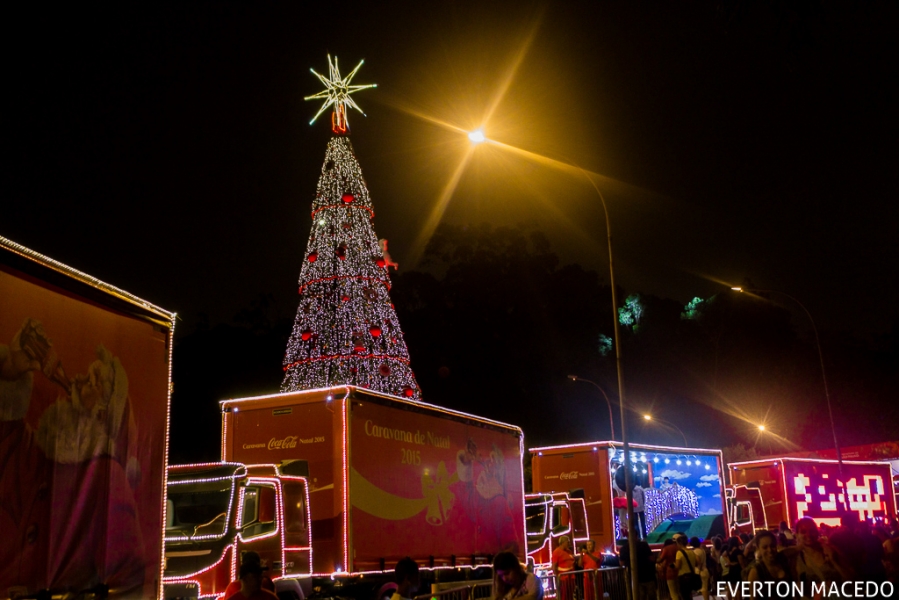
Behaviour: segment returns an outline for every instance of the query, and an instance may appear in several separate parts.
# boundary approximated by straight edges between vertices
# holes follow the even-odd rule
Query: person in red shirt
[[[257,552],[253,551],[246,551],[241,554],[241,565],[254,563],[260,566],[263,572],[268,568],[262,566],[261,558]],[[226,589],[223,598],[227,599],[241,591],[242,587],[241,580],[239,579],[230,583]],[[261,588],[274,593],[275,589],[274,582],[266,575],[262,575]]]
[[[683,600],[680,594],[680,590],[678,578],[678,571],[676,567],[676,561],[678,549],[678,544],[674,541],[680,536],[684,535],[679,533],[672,539],[666,540],[665,544],[657,560],[657,565],[661,574],[665,578],[669,591],[670,596],[672,600]]]
[[[276,600],[278,597],[272,592],[262,588],[263,574],[262,568],[260,564],[253,562],[241,564],[239,575],[241,586],[241,590],[230,596],[226,596],[226,600]]]
[[[595,554],[595,543],[592,539],[587,541],[582,550],[581,555],[581,568],[588,571],[584,576],[584,600],[594,600],[597,598],[603,598],[602,581],[601,574],[594,572],[602,566],[602,557]]]
[[[576,587],[576,581],[573,575],[565,573],[572,571],[576,568],[576,558],[572,551],[570,538],[567,536],[560,536],[558,545],[553,552],[551,560],[552,564],[552,569],[559,583],[559,593],[558,600],[573,600]]]

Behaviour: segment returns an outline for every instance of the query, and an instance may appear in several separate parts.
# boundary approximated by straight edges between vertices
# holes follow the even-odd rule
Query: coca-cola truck
[[[777,457],[728,464],[731,484],[728,489],[729,520],[737,530],[751,535],[758,529],[776,529],[783,520],[792,527],[799,518],[812,517],[818,524],[839,525],[843,513],[848,510],[862,520],[890,519],[896,517],[896,499],[892,489],[892,473],[890,462],[864,461],[842,461],[842,472],[838,461],[817,459],[786,457]]]
[[[20,596],[154,598],[161,592],[163,502],[164,498],[172,340],[175,314],[0,236],[0,472],[0,598]]]
[[[387,582],[398,559],[408,556],[443,577],[487,565],[496,553],[509,549],[525,560],[524,491],[521,460],[522,432],[518,427],[418,402],[351,387],[326,389],[222,401],[222,463],[170,467],[166,527],[166,597],[217,597],[235,576],[241,553],[247,549],[258,552],[283,596],[314,591],[329,595],[336,584],[344,596],[369,597]]]
[[[635,508],[637,533],[651,544],[659,544],[678,531],[704,539],[727,532],[722,474],[723,459],[720,450],[630,444],[632,468],[632,485],[640,487],[634,492],[640,502]],[[601,441],[531,449],[533,491],[553,495],[557,506],[563,498],[583,502],[586,518],[584,526],[580,528],[579,509],[573,504],[566,519],[572,523],[571,532],[566,531],[560,513],[556,529],[548,539],[538,541],[547,546],[540,556],[550,556],[560,535],[574,535],[573,542],[594,540],[597,550],[611,555],[627,535],[623,448],[619,442]]]

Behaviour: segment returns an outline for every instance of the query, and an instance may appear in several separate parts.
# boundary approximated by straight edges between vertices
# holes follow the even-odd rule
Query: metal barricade
[[[458,582],[452,582],[444,584],[437,583],[433,584],[431,593],[417,596],[412,600],[484,600],[492,597],[493,580],[478,580],[462,585]]]
[[[604,567],[599,569],[571,571],[558,575],[553,575],[545,586],[545,598],[555,598],[555,600],[628,600],[628,583],[626,570],[622,567]]]

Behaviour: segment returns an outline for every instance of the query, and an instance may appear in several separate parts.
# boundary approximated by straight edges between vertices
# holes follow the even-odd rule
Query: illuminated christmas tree
[[[420,392],[409,364],[408,352],[389,293],[390,287],[389,266],[394,266],[386,252],[386,240],[379,243],[372,225],[374,214],[371,199],[349,139],[345,107],[359,108],[348,95],[373,85],[348,85],[362,63],[341,80],[336,60],[332,63],[329,55],[330,78],[316,74],[327,89],[306,99],[323,98],[325,102],[312,121],[333,104],[332,129],[334,135],[328,145],[312,211],[312,227],[299,280],[300,303],[284,361],[285,376],[280,389],[284,392],[348,384],[409,398],[420,398]]]

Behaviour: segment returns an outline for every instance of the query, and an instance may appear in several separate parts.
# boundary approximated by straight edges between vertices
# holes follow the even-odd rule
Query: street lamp
[[[486,137],[482,129],[478,129],[468,133],[468,137],[471,142],[475,144],[482,143],[486,141]]]
[[[594,386],[600,391],[608,406],[610,419],[610,426],[611,440],[615,442],[614,420],[611,402],[603,388],[596,383],[590,380],[579,377],[576,375],[568,375],[568,379],[575,381],[581,381],[592,384]]]
[[[788,298],[797,304],[806,314],[811,324],[814,333],[821,371],[825,396],[833,439],[838,462],[838,469],[841,481],[845,482],[843,471],[843,460],[837,436],[830,397],[822,351],[818,331],[815,322],[807,308],[796,298],[786,293],[777,290],[761,289],[745,289],[739,286],[731,287],[732,290],[742,293],[744,291],[752,293],[772,293],[779,294]],[[844,494],[844,497],[848,503],[848,494]],[[760,430],[764,431],[763,426],[760,426]],[[849,506],[843,506],[848,509]]]
[[[620,417],[621,442],[624,453],[624,466],[627,528],[629,544],[631,583],[632,598],[638,597],[639,589],[636,527],[634,521],[632,478],[631,468],[633,468],[629,448],[626,425],[625,393],[622,369],[622,358],[619,327],[617,298],[614,273],[611,229],[607,206],[603,195],[596,183],[585,170],[572,161],[566,160],[563,164],[577,168],[580,172],[590,183],[600,200],[604,212],[609,263],[610,280],[613,320],[613,327],[617,377],[618,381]],[[487,140],[482,130],[475,130],[468,134],[469,140],[474,144],[478,144]]]
[[[632,597],[636,599],[639,595],[637,540],[633,505],[632,464],[626,426],[625,390],[622,366],[622,356],[620,338],[617,297],[614,274],[611,229],[607,207],[604,197],[596,183],[585,170],[575,163],[568,161],[571,165],[575,166],[590,183],[599,197],[604,211],[609,262],[610,280],[613,320],[613,327],[616,365],[619,393],[620,424],[622,448],[624,453],[624,466],[626,509],[629,553],[630,557],[631,585]]]
[[[683,438],[685,447],[689,447],[689,444],[685,435],[682,430],[672,423],[671,422],[658,419],[649,414],[644,414],[643,416],[644,420],[648,422],[653,421],[657,422],[665,426],[668,426],[676,430]]]

